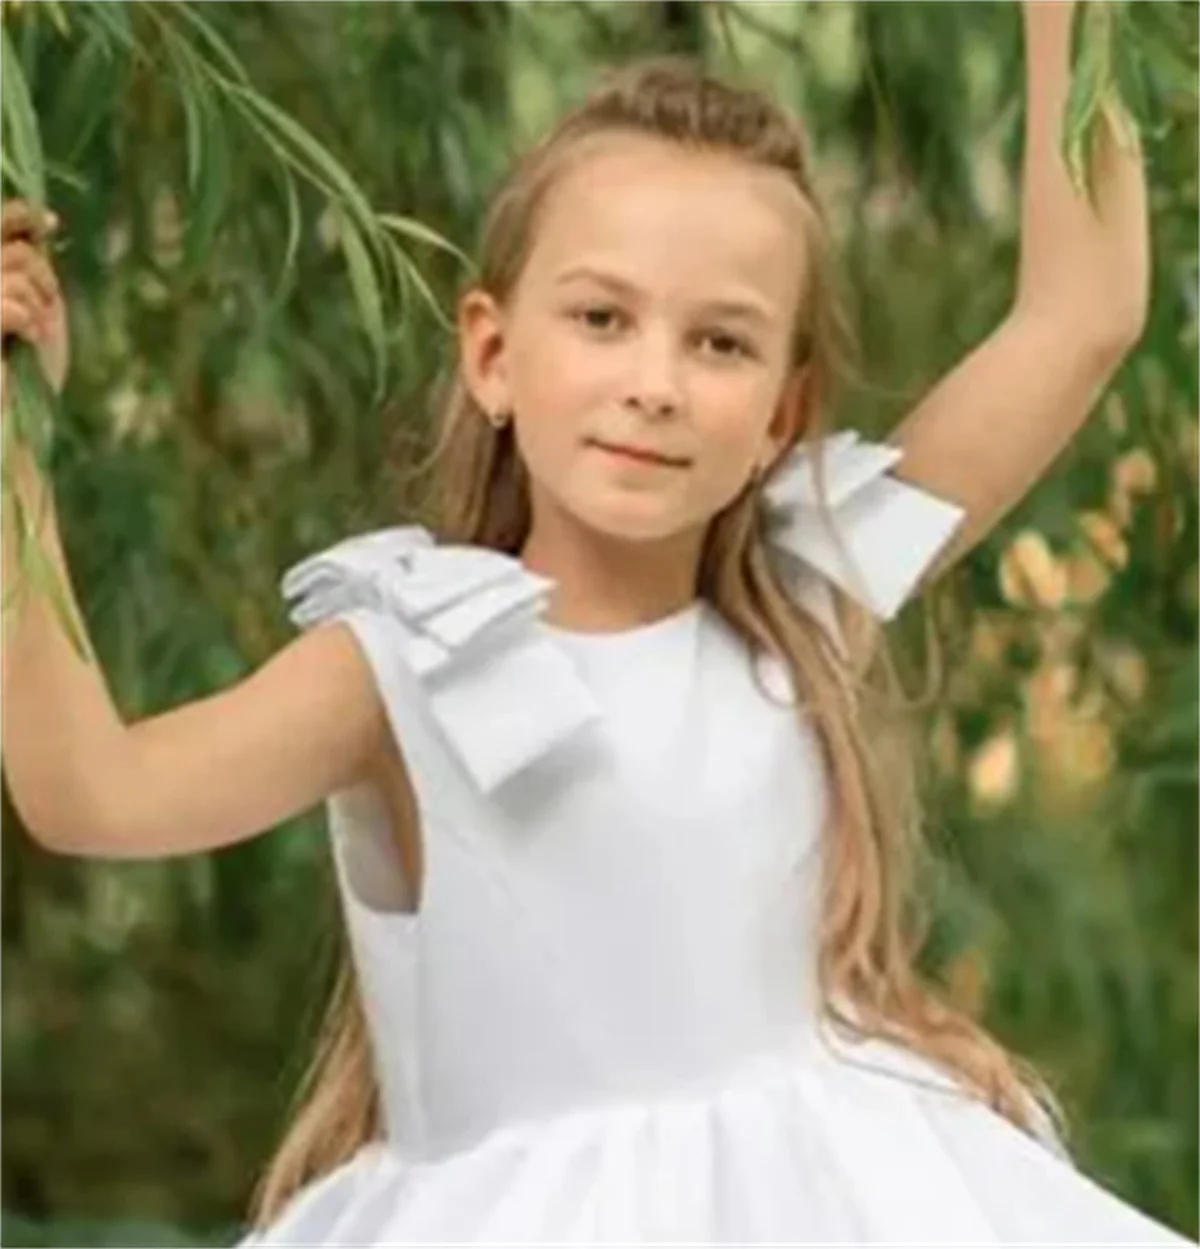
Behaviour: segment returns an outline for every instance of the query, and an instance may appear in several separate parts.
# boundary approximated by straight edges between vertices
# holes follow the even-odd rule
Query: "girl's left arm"
[[[1074,190],[1060,152],[1060,135],[1069,85],[1069,50],[1075,1],[1023,0],[1027,75],[1027,107],[1022,193],[1020,259],[1016,293],[1010,313],[988,338],[948,373],[899,425],[889,440],[905,452],[895,474],[965,508],[966,518],[926,576],[931,580],[972,549],[1042,476],[1083,423],[1107,382],[1142,334],[1147,314],[1149,275],[1147,194],[1140,152],[1122,149],[1107,118],[1093,156],[1094,205]]]

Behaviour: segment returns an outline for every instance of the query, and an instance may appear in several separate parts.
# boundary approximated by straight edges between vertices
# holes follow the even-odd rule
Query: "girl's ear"
[[[817,375],[810,362],[793,369],[785,384],[767,432],[767,438],[772,462],[789,447],[803,436],[812,418],[818,398]]]
[[[488,413],[503,412],[511,407],[505,362],[505,323],[502,309],[491,294],[479,288],[473,288],[464,294],[458,305],[457,322],[461,366],[464,383],[477,405]]]

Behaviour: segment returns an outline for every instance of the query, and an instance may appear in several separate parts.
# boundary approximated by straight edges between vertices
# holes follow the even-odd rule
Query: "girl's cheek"
[[[765,408],[763,397],[755,387],[742,386],[729,388],[725,394],[714,397],[705,429],[705,440],[732,468],[745,462],[750,465],[758,454],[763,436],[770,423],[770,412]]]
[[[575,392],[584,398],[598,397],[598,392],[618,386],[620,378],[620,370],[616,352],[604,349],[594,344],[569,339],[562,344],[553,366],[562,383],[562,390]]]
[[[560,396],[577,387],[581,377],[586,376],[587,358],[569,336],[558,334],[549,334],[532,350],[525,353],[517,366],[533,390],[544,395]]]
[[[705,470],[703,475],[705,490],[721,507],[734,499],[747,484],[762,451],[762,437],[757,423],[746,421],[744,409],[739,417],[708,429],[702,437]]]

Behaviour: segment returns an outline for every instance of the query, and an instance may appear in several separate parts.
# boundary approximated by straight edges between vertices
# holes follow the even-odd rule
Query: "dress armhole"
[[[346,895],[356,904],[381,917],[415,916],[417,889],[404,867],[393,825],[385,802],[376,782],[365,780],[331,795],[329,832],[332,850]]]
[[[416,919],[423,882],[411,880],[406,870],[393,814],[377,779],[367,775],[330,796],[330,838],[337,868],[347,898],[377,918]],[[414,720],[419,713],[420,685],[415,678],[406,679],[402,655],[403,635],[387,615],[368,609],[354,608],[339,613],[327,622],[347,627],[371,670],[395,748],[409,783],[419,861],[425,861],[421,800],[415,784],[411,758],[418,749]]]

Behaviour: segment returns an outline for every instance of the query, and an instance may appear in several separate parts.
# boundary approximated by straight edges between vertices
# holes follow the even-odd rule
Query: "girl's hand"
[[[6,355],[11,336],[22,338],[34,345],[48,380],[56,392],[61,390],[67,373],[69,354],[69,340],[65,305],[55,273],[46,253],[45,242],[58,223],[52,214],[41,212],[20,200],[9,200],[0,205],[0,330]],[[3,371],[3,395],[7,392],[7,368],[5,364]]]

